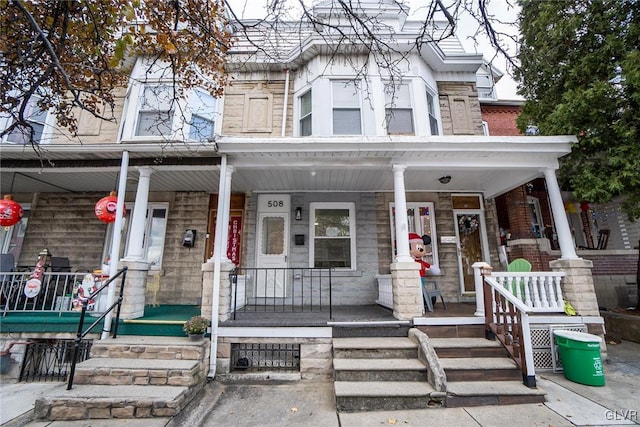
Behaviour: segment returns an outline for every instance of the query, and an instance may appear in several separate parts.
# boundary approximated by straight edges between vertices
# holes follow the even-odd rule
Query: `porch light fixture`
[[[452,177],[448,175],[447,176],[443,176],[438,179],[438,181],[442,184],[447,184],[451,181]]]
[[[296,207],[295,212],[295,220],[299,220],[298,221],[302,219],[302,208],[300,207]]]

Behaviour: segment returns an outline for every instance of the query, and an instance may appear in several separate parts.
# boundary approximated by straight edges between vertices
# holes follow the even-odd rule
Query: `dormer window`
[[[362,135],[360,96],[356,82],[350,81],[334,80],[332,83],[332,90],[333,100],[332,104],[333,112],[333,135]]]

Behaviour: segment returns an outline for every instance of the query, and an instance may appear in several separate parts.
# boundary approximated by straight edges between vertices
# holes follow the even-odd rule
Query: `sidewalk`
[[[223,426],[241,427],[272,426],[356,427],[385,425],[502,427],[506,425],[541,426],[597,426],[640,425],[640,344],[625,341],[617,345],[608,344],[608,360],[605,366],[606,385],[602,387],[585,386],[566,380],[562,374],[542,373],[538,374],[538,385],[548,392],[545,404],[514,405],[460,408],[436,408],[419,410],[336,414],[332,381],[281,383],[224,384],[215,381],[207,385],[202,393],[180,414],[172,419],[96,420],[54,422],[28,421],[28,416],[36,398],[66,385],[58,383],[24,384],[2,384],[0,392],[0,420],[5,426],[54,427],[95,427],[128,426],[134,427]]]

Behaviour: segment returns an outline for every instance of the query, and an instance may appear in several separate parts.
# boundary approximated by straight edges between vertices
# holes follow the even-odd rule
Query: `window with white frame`
[[[214,132],[216,109],[216,99],[209,94],[201,90],[194,90],[191,95],[190,99],[189,108],[191,115],[189,126],[189,139],[197,141],[205,141],[210,140],[214,137]]]
[[[527,199],[529,209],[531,218],[531,229],[532,235],[536,238],[542,238],[544,229],[543,219],[541,213],[540,203],[538,198],[532,196],[528,196]]]
[[[406,205],[407,209],[408,233],[415,233],[421,236],[426,234],[430,236],[431,240],[431,244],[427,248],[427,255],[423,258],[432,265],[438,265],[438,256],[437,237],[435,225],[435,214],[433,202],[408,202]],[[395,204],[390,202],[391,239],[393,251],[394,258],[397,254],[395,230]]]
[[[360,96],[356,82],[352,81],[334,80],[332,83],[332,95],[333,135],[362,135]]]
[[[28,101],[24,114],[26,121],[30,124],[33,129],[33,141],[38,144],[43,143],[47,121],[49,115],[48,111],[42,111],[37,104],[41,98],[35,94]],[[4,142],[8,143],[25,145],[30,143],[29,129],[16,128],[4,138]],[[7,119],[7,126],[12,123],[11,119]]]
[[[135,133],[136,136],[155,136],[170,135],[172,130],[174,95],[174,89],[169,85],[145,85],[140,94],[137,122]]]
[[[16,263],[19,260],[26,230],[28,221],[30,216],[30,204],[21,204],[24,213],[20,221],[12,226],[6,227],[0,227],[0,249],[2,254],[12,254]]]
[[[143,251],[146,261],[150,263],[150,270],[159,270],[162,265],[163,253],[167,221],[168,207],[168,203],[150,203],[147,208],[143,244]],[[112,237],[114,224],[110,223],[107,227],[107,231],[103,249],[103,264],[109,264],[110,260]],[[127,233],[126,238],[121,240],[128,243],[130,232],[130,222],[127,218],[132,218],[133,210],[127,213],[125,221]],[[120,250],[120,257],[122,257],[127,249],[125,244]]]
[[[300,114],[299,127],[300,136],[308,136],[312,135],[312,92],[313,91],[309,90],[299,97]]]
[[[414,130],[413,113],[409,88],[408,84],[385,84],[384,90],[385,92],[385,120],[388,134],[415,134]]]
[[[355,237],[355,203],[310,203],[310,266],[318,268],[334,268],[348,270],[356,269]]]
[[[428,91],[426,93],[428,112],[430,131],[431,135],[439,135],[439,125],[437,115],[436,105],[434,96]]]

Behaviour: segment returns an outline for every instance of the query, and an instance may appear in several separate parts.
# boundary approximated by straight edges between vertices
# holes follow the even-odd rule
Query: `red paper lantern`
[[[15,202],[10,194],[6,194],[0,202],[0,226],[8,227],[17,224],[22,218],[24,214],[23,209],[19,203]]]
[[[112,191],[109,196],[103,198],[98,201],[95,206],[95,213],[98,219],[103,222],[108,223],[115,222],[116,216],[117,203],[117,199],[116,192]],[[126,214],[126,204],[123,211],[123,216],[127,215]]]

